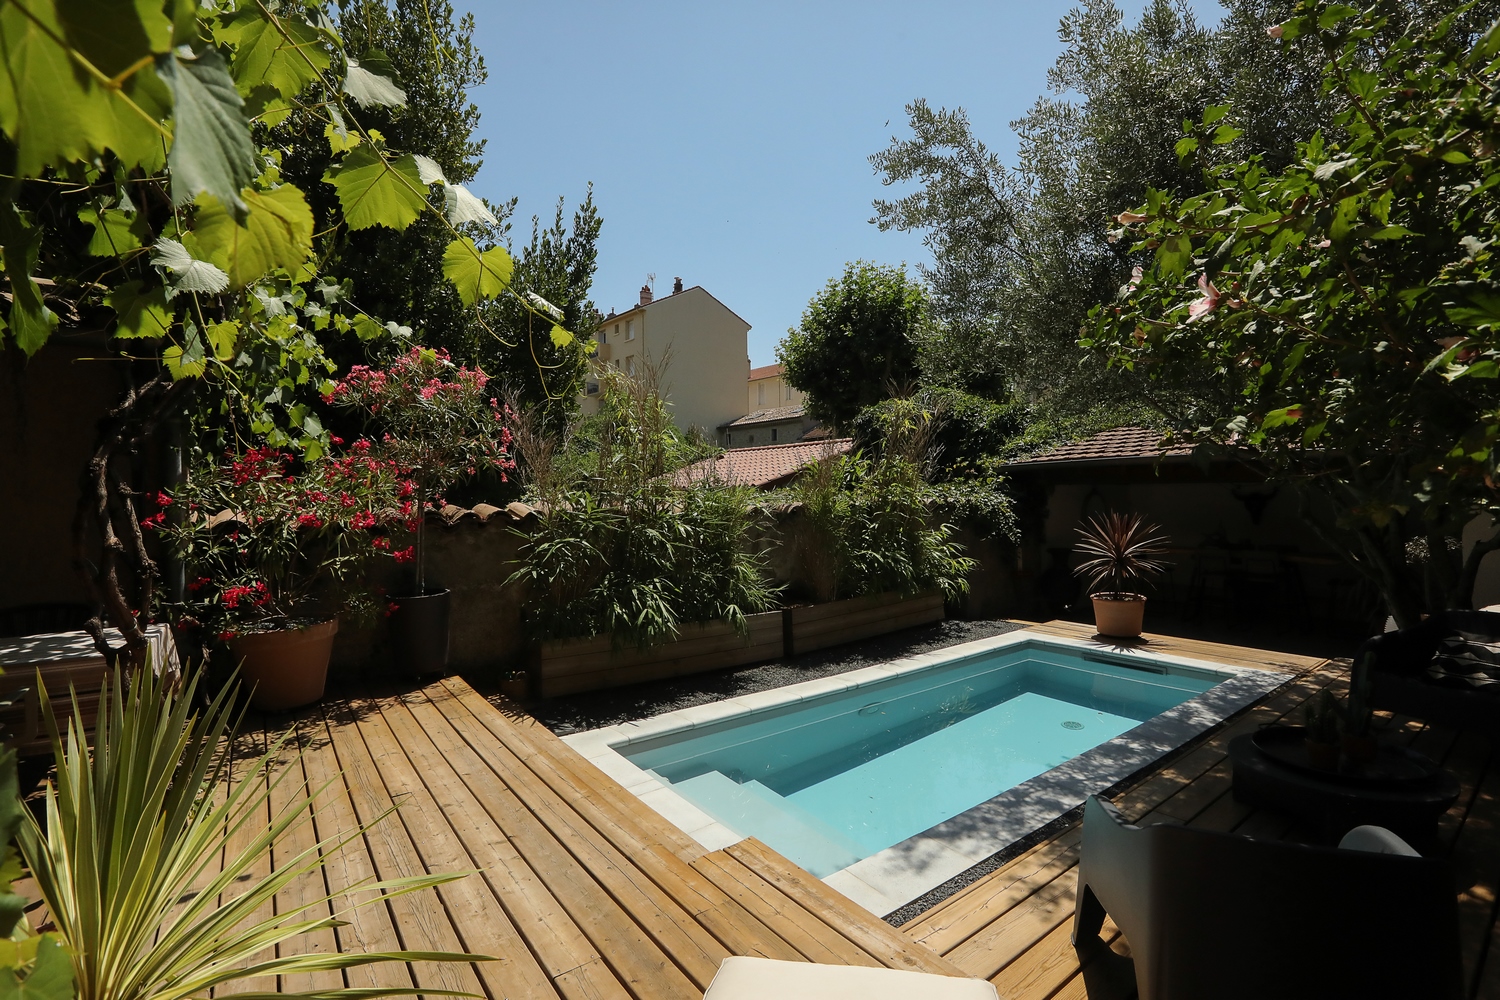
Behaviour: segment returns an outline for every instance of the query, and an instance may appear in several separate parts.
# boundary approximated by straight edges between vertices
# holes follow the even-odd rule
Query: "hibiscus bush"
[[[183,488],[156,496],[157,512],[143,521],[176,549],[188,568],[188,593],[179,618],[185,625],[206,627],[224,639],[235,634],[308,624],[345,612],[367,617],[386,608],[379,592],[368,582],[373,563],[385,558],[404,563],[414,559],[414,546],[393,539],[393,534],[414,529],[419,515],[416,484],[397,462],[375,456],[369,439],[359,439],[340,455],[308,463],[271,447],[252,449],[196,471]]]
[[[511,453],[510,412],[488,388],[489,378],[483,371],[456,364],[445,350],[414,347],[382,369],[358,364],[324,396],[327,403],[359,414],[373,438],[372,455],[398,468],[414,485],[420,511],[442,507],[441,492],[462,480],[486,472],[497,472],[503,480],[516,468]],[[419,592],[425,589],[421,520],[417,518],[416,566]]]

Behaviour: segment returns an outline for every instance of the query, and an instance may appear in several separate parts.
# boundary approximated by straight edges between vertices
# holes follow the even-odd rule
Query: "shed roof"
[[[1185,458],[1191,455],[1193,449],[1191,445],[1180,444],[1163,447],[1163,436],[1160,432],[1140,427],[1116,427],[1102,432],[1084,440],[1065,444],[1026,459],[1010,463],[1011,467],[1026,467],[1092,463],[1111,464],[1152,462],[1161,459]]]
[[[732,486],[748,486],[764,489],[784,484],[809,463],[848,452],[852,446],[852,438],[843,438],[824,441],[794,443],[731,449],[715,457],[704,459],[683,468],[675,474],[679,485],[713,478]]]
[[[720,429],[741,428],[804,418],[805,410],[803,405],[797,404],[790,406],[761,409],[721,425]]]
[[[766,366],[758,367],[750,369],[748,377],[750,381],[779,376],[783,375],[783,366],[779,363]]]

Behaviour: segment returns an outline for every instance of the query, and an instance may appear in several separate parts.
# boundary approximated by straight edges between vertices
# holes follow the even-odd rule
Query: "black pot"
[[[391,597],[396,607],[390,617],[391,638],[395,664],[398,671],[418,677],[446,672],[449,650],[450,591],[443,589],[416,595]]]

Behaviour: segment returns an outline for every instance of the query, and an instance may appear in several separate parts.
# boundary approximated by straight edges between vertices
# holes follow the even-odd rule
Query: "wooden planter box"
[[[51,751],[50,737],[43,719],[37,682],[39,674],[63,730],[70,713],[70,687],[75,691],[88,735],[92,735],[101,691],[107,673],[103,657],[97,652],[90,637],[82,630],[0,640],[0,740],[24,756]],[[151,661],[159,671],[164,664],[170,669],[179,669],[169,629],[157,624],[149,632]],[[115,645],[123,641],[117,632],[110,631],[109,639]]]
[[[748,616],[749,636],[739,636],[729,624],[685,625],[677,640],[643,649],[614,649],[610,635],[544,642],[532,653],[533,694],[546,698],[768,661],[783,656],[783,613],[779,611]]]
[[[945,616],[944,601],[940,592],[935,591],[911,597],[883,594],[786,609],[785,654],[791,656],[884,634],[906,628],[943,620]]]

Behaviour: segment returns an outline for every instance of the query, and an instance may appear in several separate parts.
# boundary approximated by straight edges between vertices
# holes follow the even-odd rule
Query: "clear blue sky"
[[[559,194],[573,207],[592,180],[603,224],[593,298],[605,312],[635,305],[639,287],[653,271],[657,294],[669,293],[674,275],[706,288],[752,325],[748,349],[754,365],[772,363],[776,342],[798,321],[809,298],[851,258],[914,263],[928,258],[918,236],[878,231],[868,220],[882,189],[866,158],[906,131],[903,105],[920,96],[935,106],[965,106],[978,136],[1009,160],[1015,147],[1009,127],[1045,90],[1045,72],[1058,54],[1057,21],[1073,5],[1066,0],[900,3],[877,0],[836,3],[612,3],[566,0],[525,4],[456,2],[473,10],[491,81],[473,93],[488,144],[475,192],[496,201],[519,196],[514,238],[524,243],[533,213],[549,221]],[[1217,0],[1192,0],[1201,19],[1218,20]],[[1117,0],[1132,21],[1145,0]]]

